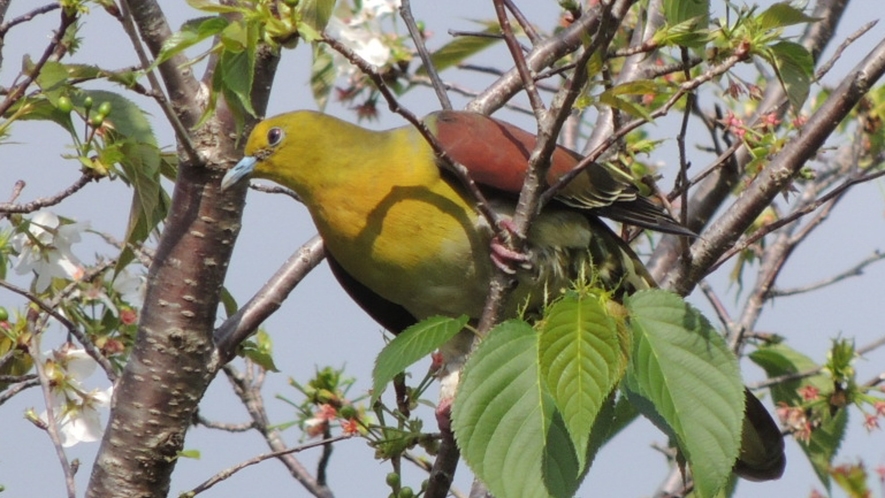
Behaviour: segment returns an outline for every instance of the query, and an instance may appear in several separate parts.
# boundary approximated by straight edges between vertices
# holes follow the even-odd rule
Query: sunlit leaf
[[[677,295],[661,290],[649,290],[636,293],[625,300],[634,334],[634,352],[627,374],[627,384],[642,398],[648,400],[652,407],[636,404],[640,411],[654,419],[657,414],[671,430],[691,467],[697,491],[701,497],[713,497],[726,483],[739,452],[743,418],[744,390],[735,358],[722,338],[702,315]]]
[[[607,314],[599,296],[592,293],[574,293],[562,298],[545,312],[545,319],[542,325],[539,346],[540,373],[567,428],[582,468],[591,429],[602,405],[619,381],[626,365],[622,355],[618,331],[614,319]]]
[[[389,382],[414,363],[422,359],[442,346],[464,328],[469,318],[465,316],[456,319],[438,316],[426,319],[408,328],[399,334],[385,346],[376,359],[373,371],[373,385],[372,402],[378,399]]]
[[[524,497],[568,497],[575,493],[584,474],[578,463],[569,435],[549,395],[539,381],[538,360],[538,333],[522,321],[509,321],[497,326],[476,348],[465,366],[452,412],[453,428],[464,458],[474,472],[497,498]]]

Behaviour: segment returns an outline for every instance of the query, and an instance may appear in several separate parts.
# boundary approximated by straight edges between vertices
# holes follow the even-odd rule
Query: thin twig
[[[238,424],[234,424],[218,422],[207,419],[201,415],[197,414],[196,417],[196,423],[207,428],[219,430],[234,433],[244,432],[255,429],[255,422],[247,422]]]
[[[24,95],[24,91],[31,85],[40,73],[45,64],[49,61],[62,41],[67,29],[76,22],[77,16],[75,13],[69,13],[66,9],[62,9],[61,19],[59,25],[41,57],[28,72],[23,81],[15,85],[9,92],[5,100],[0,105],[0,116],[6,115],[8,110]]]
[[[6,203],[0,203],[0,214],[25,213],[30,213],[43,208],[56,205],[80,190],[90,182],[99,178],[89,172],[84,172],[75,182],[62,191],[52,196],[40,198],[24,204],[16,204],[12,202]],[[24,188],[24,182],[16,182],[16,197],[21,191],[19,187]]]
[[[4,38],[9,30],[19,24],[30,21],[39,15],[47,13],[57,9],[61,7],[59,3],[52,3],[36,8],[29,12],[0,25],[0,38]]]
[[[41,386],[39,378],[33,378],[20,383],[14,384],[11,385],[0,394],[0,406],[20,392],[32,387]]]
[[[824,369],[823,365],[817,367],[799,372],[789,373],[774,377],[748,385],[748,389],[757,390],[773,386],[785,382],[793,380],[797,380],[813,376],[820,373]],[[862,347],[855,350],[855,353],[859,358],[885,345],[885,335]]]
[[[736,244],[729,250],[724,253],[717,262],[712,265],[708,272],[712,272],[733,256],[739,253],[768,234],[796,220],[817,209],[824,204],[833,200],[842,195],[849,189],[857,184],[867,182],[885,176],[885,170],[879,171],[858,177],[850,178],[814,202],[810,203],[787,216],[764,226],[760,228],[744,238],[740,243]]]
[[[816,79],[819,80],[825,76],[833,66],[841,57],[845,49],[860,37],[865,34],[877,24],[880,20],[876,19],[867,23],[850,35],[840,44],[829,59],[819,67],[815,74]]]
[[[287,188],[275,185],[269,185],[258,183],[250,183],[249,187],[254,190],[270,194],[281,194],[290,197],[299,203],[303,203],[302,199],[293,191]]]
[[[453,108],[451,101],[446,92],[446,87],[443,83],[435,66],[432,62],[431,57],[424,42],[424,38],[418,27],[411,10],[410,0],[401,0],[401,5],[399,10],[400,14],[407,28],[428,76],[436,93],[442,107],[448,110]]]
[[[870,265],[885,259],[885,252],[878,250],[862,260],[852,267],[840,273],[819,281],[804,286],[785,289],[772,289],[767,295],[772,298],[777,297],[790,296],[820,289],[849,278],[862,275],[865,268]]]
[[[55,309],[61,301],[65,299],[76,286],[78,282],[73,282],[55,296],[52,302],[48,303],[40,299],[28,291],[4,280],[0,280],[0,286],[25,298],[34,304],[48,315],[58,320],[68,333],[75,337],[84,348],[85,352],[101,366],[109,380],[113,383],[117,376],[110,362],[95,346],[85,333],[66,317]],[[106,270],[109,266],[105,264],[91,270],[89,274],[84,276],[83,280],[88,280],[93,276]]]
[[[726,329],[731,329],[733,322],[726,308],[713,289],[706,280],[701,280],[698,285],[699,289],[703,292],[708,301],[712,306],[720,321]]]
[[[524,89],[534,112],[536,116],[541,116],[546,109],[535,84],[533,75],[527,64],[523,50],[519,43],[516,39],[504,6],[504,0],[493,0],[493,3],[499,24],[500,24],[504,38],[516,68],[522,79]]]
[[[248,467],[269,459],[300,452],[317,447],[330,445],[337,442],[353,438],[355,435],[341,435],[294,447],[259,455],[220,472],[216,474],[191,490],[184,493],[187,496],[194,496],[207,490],[219,483],[229,478],[236,473]]]
[[[263,374],[259,374],[257,379],[253,381],[251,362],[247,362],[246,372],[241,374],[230,364],[223,365],[222,369],[233,387],[234,392],[242,401],[254,423],[255,427],[264,437],[267,444],[295,479],[300,483],[312,494],[320,498],[332,498],[331,490],[327,487],[319,485],[315,479],[292,453],[280,436],[279,431],[270,426],[263,399],[260,392],[260,387],[263,380]]]
[[[541,41],[541,37],[534,28],[534,27],[514,3],[513,0],[503,0],[504,4],[520,25],[526,35],[533,44],[536,45]]]

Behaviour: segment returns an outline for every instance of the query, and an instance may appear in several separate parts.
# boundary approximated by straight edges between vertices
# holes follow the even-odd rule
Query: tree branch
[[[787,143],[736,202],[692,246],[692,259],[687,266],[679,268],[668,276],[665,286],[683,295],[688,294],[697,282],[707,274],[709,268],[738,238],[743,231],[761,212],[789,183],[795,174],[816,152],[823,144],[829,135],[885,71],[885,41],[883,41],[862,61],[811,117],[803,128],[803,133],[794,140]]]
[[[216,354],[212,363],[218,366],[225,364],[235,357],[238,345],[255,331],[261,323],[277,310],[288,295],[303,278],[322,261],[325,256],[322,239],[317,234],[307,242],[286,261],[253,297],[215,331]]]

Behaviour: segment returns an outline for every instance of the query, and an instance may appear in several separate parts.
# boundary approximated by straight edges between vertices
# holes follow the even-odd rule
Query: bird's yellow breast
[[[328,249],[349,273],[387,299],[401,304],[418,318],[441,313],[459,314],[466,312],[478,315],[485,296],[490,268],[488,253],[490,233],[460,192],[441,176],[431,149],[421,137],[409,129],[380,136],[373,154],[350,158],[348,164],[358,163],[346,180],[325,182],[323,188],[312,190],[306,203]]]

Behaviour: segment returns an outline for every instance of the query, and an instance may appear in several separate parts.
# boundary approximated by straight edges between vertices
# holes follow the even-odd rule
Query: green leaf
[[[834,480],[849,498],[867,498],[873,495],[868,485],[869,477],[862,463],[852,465],[840,465],[830,470]]]
[[[40,87],[42,91],[50,100],[54,104],[63,91],[67,88],[69,75],[66,65],[53,61],[47,61],[37,76],[35,81]]]
[[[153,145],[130,141],[126,141],[120,146],[124,156],[120,163],[127,180],[133,188],[133,196],[126,236],[126,243],[116,266],[117,271],[126,266],[134,256],[129,247],[140,245],[165,218],[172,201],[160,184],[160,151]]]
[[[213,0],[186,0],[188,5],[195,9],[207,12],[220,13],[218,14],[231,13],[242,13],[242,8],[223,4],[224,3],[219,3]]]
[[[833,417],[824,419],[819,426],[813,430],[807,443],[800,441],[800,446],[804,451],[822,484],[830,491],[832,483],[830,473],[831,464],[845,436],[848,420],[848,410],[842,408]],[[805,372],[820,367],[812,359],[783,344],[775,344],[758,349],[749,355],[750,359],[765,370],[768,377],[777,377]],[[771,394],[775,403],[783,403],[789,406],[798,406],[804,403],[800,391],[807,386],[813,386],[824,396],[833,390],[833,382],[825,374],[817,374],[810,377],[791,379],[780,382],[770,388]]]
[[[500,324],[475,349],[464,368],[452,411],[453,429],[466,463],[497,498],[525,497],[573,496],[584,475],[577,460],[562,418],[556,412],[553,401],[539,380],[538,361],[538,334],[525,322],[513,320]]]
[[[456,38],[431,54],[431,61],[438,72],[461,63],[466,59],[488,48],[501,41],[501,37],[489,36],[465,36]],[[487,28],[481,32],[492,35],[497,35],[501,33],[500,27],[496,24]],[[416,70],[416,75],[427,75],[427,70],[423,65]]]
[[[44,96],[40,95],[34,96],[25,96],[15,105],[10,109],[4,117],[22,120],[44,120],[51,121],[59,125],[69,132],[73,136],[77,136],[70,113],[61,111],[57,106]]]
[[[709,29],[708,31],[710,4],[709,0],[663,0],[663,9],[668,24],[655,35],[654,39],[660,44],[665,45],[675,44],[690,47],[696,47],[703,46],[709,38]]]
[[[257,333],[250,339],[243,342],[239,349],[239,355],[248,358],[256,364],[268,371],[275,372],[279,372],[274,362],[272,355],[272,342],[270,337],[266,331],[259,329]]]
[[[175,33],[164,42],[155,62],[154,66],[158,65],[166,61],[190,47],[219,34],[225,30],[230,23],[226,18],[218,16],[205,17],[189,20],[183,24],[179,32]]]
[[[701,20],[697,19],[691,19],[677,24],[665,26],[654,34],[653,41],[657,44],[663,46],[677,45],[694,48],[699,48],[704,46],[711,38],[709,29],[700,27]],[[705,20],[703,26],[707,25],[709,21]]]
[[[301,0],[298,4],[298,9],[301,14],[301,21],[318,34],[324,31],[332,15],[335,4],[335,0]],[[301,27],[298,32],[302,32]]]
[[[539,361],[540,373],[567,428],[581,466],[587,464],[584,460],[591,429],[603,404],[620,380],[626,365],[622,355],[618,331],[615,320],[607,314],[599,296],[587,292],[569,294],[551,306],[545,314],[539,344]]]
[[[222,287],[221,298],[221,303],[225,311],[225,314],[228,318],[235,314],[238,311],[239,307],[234,296],[230,292],[227,287]]]
[[[177,453],[177,457],[182,458],[199,459],[201,458],[201,454],[200,450],[194,449],[183,449]]]
[[[760,28],[766,31],[777,29],[797,24],[813,22],[819,19],[804,14],[801,10],[796,8],[785,2],[780,2],[773,5],[758,15],[757,21]]]
[[[697,25],[701,25],[700,22],[709,18],[710,4],[709,0],[663,0],[663,10],[669,25],[676,25],[691,20],[697,20]]]
[[[600,102],[609,106],[627,113],[635,117],[642,118],[648,121],[653,120],[649,109],[636,100],[635,97],[660,92],[659,86],[649,80],[639,80],[618,85],[603,92],[599,97]]]
[[[634,337],[634,352],[627,372],[627,384],[652,404],[654,409],[672,430],[683,453],[691,466],[697,491],[701,497],[713,497],[726,483],[739,452],[743,419],[744,392],[736,360],[722,338],[702,315],[677,295],[661,290],[639,291],[625,300]],[[640,404],[636,406],[646,415],[650,411]]]
[[[112,111],[108,114],[106,121],[111,123],[116,133],[141,143],[156,146],[157,141],[146,113],[132,101],[121,95],[113,92],[101,90],[85,90],[80,94],[71,97],[75,105],[82,106],[86,97],[92,97],[96,109],[102,102],[110,102]]]
[[[414,363],[425,357],[443,345],[463,329],[469,320],[467,316],[453,318],[437,316],[426,319],[408,328],[399,334],[389,343],[385,347],[377,357],[373,371],[373,391],[370,405],[374,403],[380,396],[389,382],[396,376]]]
[[[769,47],[767,51],[770,55],[770,61],[774,68],[780,82],[787,93],[788,98],[793,108],[798,112],[801,108],[808,96],[813,76],[814,61],[810,52],[803,46],[794,42],[782,41]]]
[[[112,105],[105,122],[110,129],[105,135],[106,146],[100,157],[106,163],[114,162],[119,164],[121,176],[133,189],[133,197],[124,246],[116,266],[117,271],[126,266],[134,256],[130,247],[140,245],[166,216],[170,202],[169,196],[161,187],[160,180],[161,152],[157,146],[157,141],[146,115],[135,103],[116,93],[100,90],[89,90],[76,94],[72,99],[75,105],[81,108],[86,98],[91,96],[97,108],[101,103],[108,102]]]
[[[238,53],[225,52],[221,59],[222,72],[225,76],[223,81],[225,97],[228,98],[228,103],[232,104],[239,103],[243,109],[252,115],[256,115],[251,102],[251,94],[253,79],[255,58],[252,51],[248,50]],[[236,100],[231,102],[230,95],[236,96]]]

